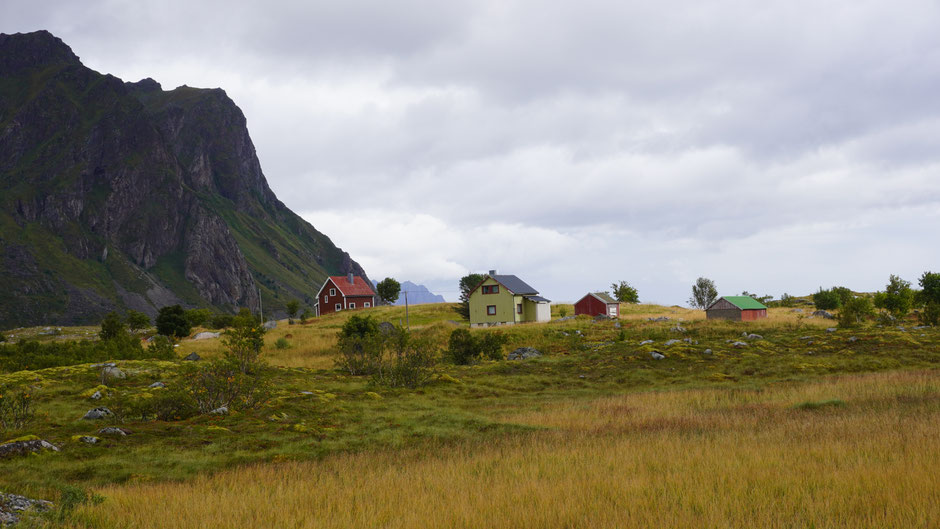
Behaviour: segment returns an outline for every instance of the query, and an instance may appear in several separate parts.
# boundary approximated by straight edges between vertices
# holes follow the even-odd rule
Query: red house
[[[589,293],[574,304],[575,315],[579,315],[583,314],[591,316],[605,315],[612,318],[619,318],[619,313],[620,303],[604,292],[598,292],[596,293]]]
[[[329,276],[319,291],[314,306],[316,316],[319,316],[344,310],[349,310],[374,307],[375,303],[375,294],[371,288],[362,278],[350,273],[346,276]]]

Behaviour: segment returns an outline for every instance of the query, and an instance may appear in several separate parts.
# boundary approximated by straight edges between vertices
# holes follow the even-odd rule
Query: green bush
[[[931,301],[926,304],[918,316],[920,323],[924,325],[936,326],[940,325],[940,303]]]
[[[279,337],[275,342],[275,348],[281,350],[286,349],[290,347],[290,345],[287,339],[283,337]]]
[[[825,290],[820,287],[819,291],[812,295],[813,302],[817,310],[833,310],[839,308],[841,302],[841,298],[839,293],[832,290]]]
[[[212,318],[212,312],[208,309],[202,308],[200,309],[192,309],[184,311],[184,316],[190,327],[198,327],[203,326],[209,322]]]
[[[859,326],[864,320],[874,315],[874,310],[871,301],[868,297],[854,297],[843,303],[839,315],[839,327],[848,328]]]
[[[338,355],[336,362],[337,367],[353,375],[367,375],[377,373],[381,367],[385,345],[385,337],[379,333],[361,336],[357,335],[340,335],[337,343]]]
[[[133,310],[128,310],[124,320],[131,331],[137,331],[151,326],[151,320],[146,314]]]
[[[889,282],[886,286],[885,291],[876,293],[874,300],[875,306],[889,311],[895,318],[901,318],[907,315],[910,311],[913,305],[914,299],[914,293],[910,286],[910,282],[906,281],[895,275],[890,275]]]
[[[3,431],[19,429],[25,426],[32,418],[32,397],[29,391],[24,389],[0,388],[0,425]]]
[[[219,313],[212,317],[209,323],[210,327],[214,329],[221,329],[229,327],[233,325],[234,316],[230,314]]]
[[[373,382],[391,387],[402,387],[415,388],[428,382],[433,374],[433,369],[437,362],[437,355],[436,348],[431,339],[414,339],[408,330],[398,326],[385,340],[385,348],[386,354],[379,364],[379,368],[373,375]]]
[[[152,338],[150,343],[147,348],[147,356],[152,359],[169,360],[175,359],[176,357],[174,345],[171,339],[162,335],[155,335]]]
[[[254,370],[258,365],[261,352],[264,342],[263,338],[266,331],[264,327],[249,317],[237,316],[234,320],[233,326],[224,332],[221,342],[226,348],[222,355],[237,365],[242,373],[248,373]]]
[[[101,325],[101,329],[99,333],[99,339],[104,340],[119,339],[125,337],[127,331],[124,322],[116,312],[109,312],[102,321]]]
[[[144,351],[138,338],[129,335],[124,338],[118,338],[101,341],[68,341],[43,343],[22,340],[14,344],[0,344],[0,372],[9,372],[30,369],[38,369],[112,360],[144,359],[151,357],[148,351]]]
[[[483,357],[495,360],[503,360],[502,347],[507,343],[508,338],[500,332],[488,333],[481,337],[475,336],[468,329],[456,329],[451,333],[448,343],[447,355],[458,365],[465,365],[473,363]]]
[[[226,360],[214,360],[197,366],[191,364],[183,374],[183,383],[200,413],[206,413],[224,406],[231,410],[255,408],[268,400],[271,392],[270,378],[265,369],[258,367],[253,374],[245,374],[237,363]]]
[[[191,331],[190,324],[186,318],[184,309],[179,305],[173,305],[164,307],[160,309],[156,319],[156,327],[159,334],[166,336],[173,336],[181,338],[189,335]]]

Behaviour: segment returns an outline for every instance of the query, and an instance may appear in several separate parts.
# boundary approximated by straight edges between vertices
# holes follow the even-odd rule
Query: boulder
[[[739,348],[749,347],[747,346],[749,345],[745,342],[743,342],[737,341],[732,343],[732,347]]]
[[[676,339],[672,339],[667,341],[664,343],[664,346],[668,347],[680,342],[680,340]]]
[[[800,314],[804,312],[803,309],[797,308],[791,310],[792,313],[796,313]]]
[[[670,330],[673,332],[685,333],[686,331],[686,329],[680,325],[677,324],[677,325]]]
[[[210,411],[209,414],[216,415],[228,415],[229,411],[228,407],[226,406],[222,406]]]
[[[643,345],[652,344],[655,342],[652,340],[645,340],[639,343],[641,344],[638,345]]]
[[[97,437],[93,436],[80,436],[79,438],[78,436],[78,441],[88,444],[96,444],[101,440]]]
[[[835,319],[834,315],[824,310],[818,310],[812,313],[812,315],[816,317],[822,317],[828,319]]]
[[[201,358],[197,353],[193,352],[188,355],[181,360],[186,361],[197,361],[201,359]]]
[[[827,328],[826,331],[828,333],[832,333],[836,332],[837,328],[833,327],[829,328]]]
[[[747,339],[752,340],[761,340],[764,338],[760,335],[751,333],[753,334],[747,334]]]
[[[382,322],[378,324],[378,328],[383,334],[387,336],[391,334],[395,329],[395,325],[391,323],[386,321],[387,322]]]
[[[648,321],[657,322],[662,322],[669,321],[669,318],[664,316],[660,316],[662,317],[652,318],[653,317],[648,318]]]
[[[703,350],[703,354],[710,355],[712,354],[712,350],[710,348]]]
[[[110,378],[115,379],[126,379],[126,374],[122,370],[115,366],[107,366],[102,369],[101,374],[102,379],[106,379]]]
[[[521,347],[523,348],[518,348],[508,354],[507,357],[508,360],[521,360],[538,357],[542,356],[542,353],[536,349],[529,347]]]
[[[614,325],[615,328],[620,329],[622,326],[620,322],[615,322]]]
[[[98,400],[102,398],[102,395],[100,391],[97,390],[89,397],[93,400]]]
[[[277,326],[277,321],[273,320],[266,321],[263,325],[266,330],[271,330],[276,328]]]
[[[157,381],[147,387],[150,388],[165,388],[166,386],[164,382],[160,381]]]
[[[105,407],[100,407],[89,410],[81,419],[88,420],[95,420],[107,418],[113,416],[113,412]]]
[[[220,332],[201,332],[197,334],[191,339],[196,340],[200,340],[211,339],[220,337]]]
[[[97,431],[101,435],[114,435],[122,437],[129,435],[130,431],[121,428],[115,427],[106,427]]]
[[[661,360],[665,358],[665,355],[660,352],[656,351],[652,351],[651,353],[651,357],[655,360]]]
[[[853,337],[848,338],[848,340],[846,340],[850,343],[853,343],[857,341],[859,339],[855,336],[851,336]]]
[[[35,500],[19,495],[4,493],[0,492],[0,526],[8,526],[16,524],[20,521],[20,514],[27,511],[32,511],[41,512],[50,510],[53,506],[53,503],[45,500]]]
[[[107,362],[105,363],[97,363],[90,366],[95,369],[99,368],[116,367],[116,363],[112,362]]]
[[[0,459],[21,455],[26,455],[39,452],[46,450],[59,451],[58,448],[47,441],[40,439],[30,439],[10,442],[0,445]]]

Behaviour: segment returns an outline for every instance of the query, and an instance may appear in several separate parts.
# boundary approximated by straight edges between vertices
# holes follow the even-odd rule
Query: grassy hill
[[[106,425],[79,420],[87,409],[158,391],[146,388],[155,380],[175,384],[180,361],[118,361],[129,378],[109,382],[104,400],[92,402],[86,395],[101,384],[99,369],[84,365],[0,374],[0,386],[27,385],[35,389],[36,418],[25,430],[6,432],[8,438],[32,434],[61,446],[61,452],[5,460],[0,490],[53,499],[61,485],[87,486],[106,496],[105,504],[80,508],[71,521],[76,527],[230,527],[250,518],[260,526],[337,527],[372,526],[401,527],[621,527],[672,526],[786,527],[935,526],[940,519],[940,486],[934,477],[940,461],[940,333],[935,329],[864,328],[829,332],[832,321],[805,317],[786,309],[771,309],[768,319],[751,323],[706,321],[699,311],[643,305],[627,307],[620,321],[569,320],[472,331],[507,335],[506,352],[525,345],[542,350],[542,358],[459,366],[442,359],[432,383],[414,390],[385,388],[334,369],[336,333],[351,313],[330,315],[299,326],[282,323],[265,336],[264,357],[273,367],[273,398],[259,409],[225,416],[202,415],[182,420],[119,423],[132,434],[91,445],[72,440]],[[410,307],[411,330],[445,348],[456,317],[449,304]],[[207,359],[220,354],[220,342],[183,340],[176,355],[196,352]],[[367,313],[382,321],[404,321],[404,307],[378,307]]]

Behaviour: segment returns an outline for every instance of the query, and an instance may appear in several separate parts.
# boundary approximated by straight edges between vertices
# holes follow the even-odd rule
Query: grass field
[[[629,307],[618,322],[581,319],[474,331],[505,333],[508,351],[519,346],[537,347],[545,356],[527,361],[488,361],[467,367],[442,362],[432,383],[417,390],[388,389],[334,369],[335,335],[349,314],[330,315],[303,325],[280,325],[266,335],[265,357],[274,370],[275,397],[261,409],[233,415],[121,424],[133,434],[92,446],[71,440],[102,427],[79,419],[86,410],[122,395],[143,393],[152,381],[174,382],[179,362],[119,361],[129,378],[112,383],[102,403],[81,396],[99,383],[97,370],[85,365],[0,375],[0,385],[29,384],[36,388],[37,418],[24,431],[7,432],[7,438],[31,433],[61,446],[62,452],[3,461],[0,490],[53,499],[61,485],[87,486],[106,496],[104,504],[80,508],[68,524],[78,527],[230,527],[243,525],[305,527],[771,527],[937,527],[940,520],[940,372],[940,333],[935,329],[866,328],[827,332],[834,323],[775,308],[763,322],[714,322],[686,309],[639,305]],[[457,318],[449,305],[424,305],[408,311],[413,332],[430,337],[443,348]],[[216,339],[181,342],[178,354],[220,355]],[[369,312],[379,320],[404,321],[404,309],[381,306]],[[277,350],[276,339],[285,338],[291,347]],[[762,339],[745,340],[741,333],[762,334]]]

